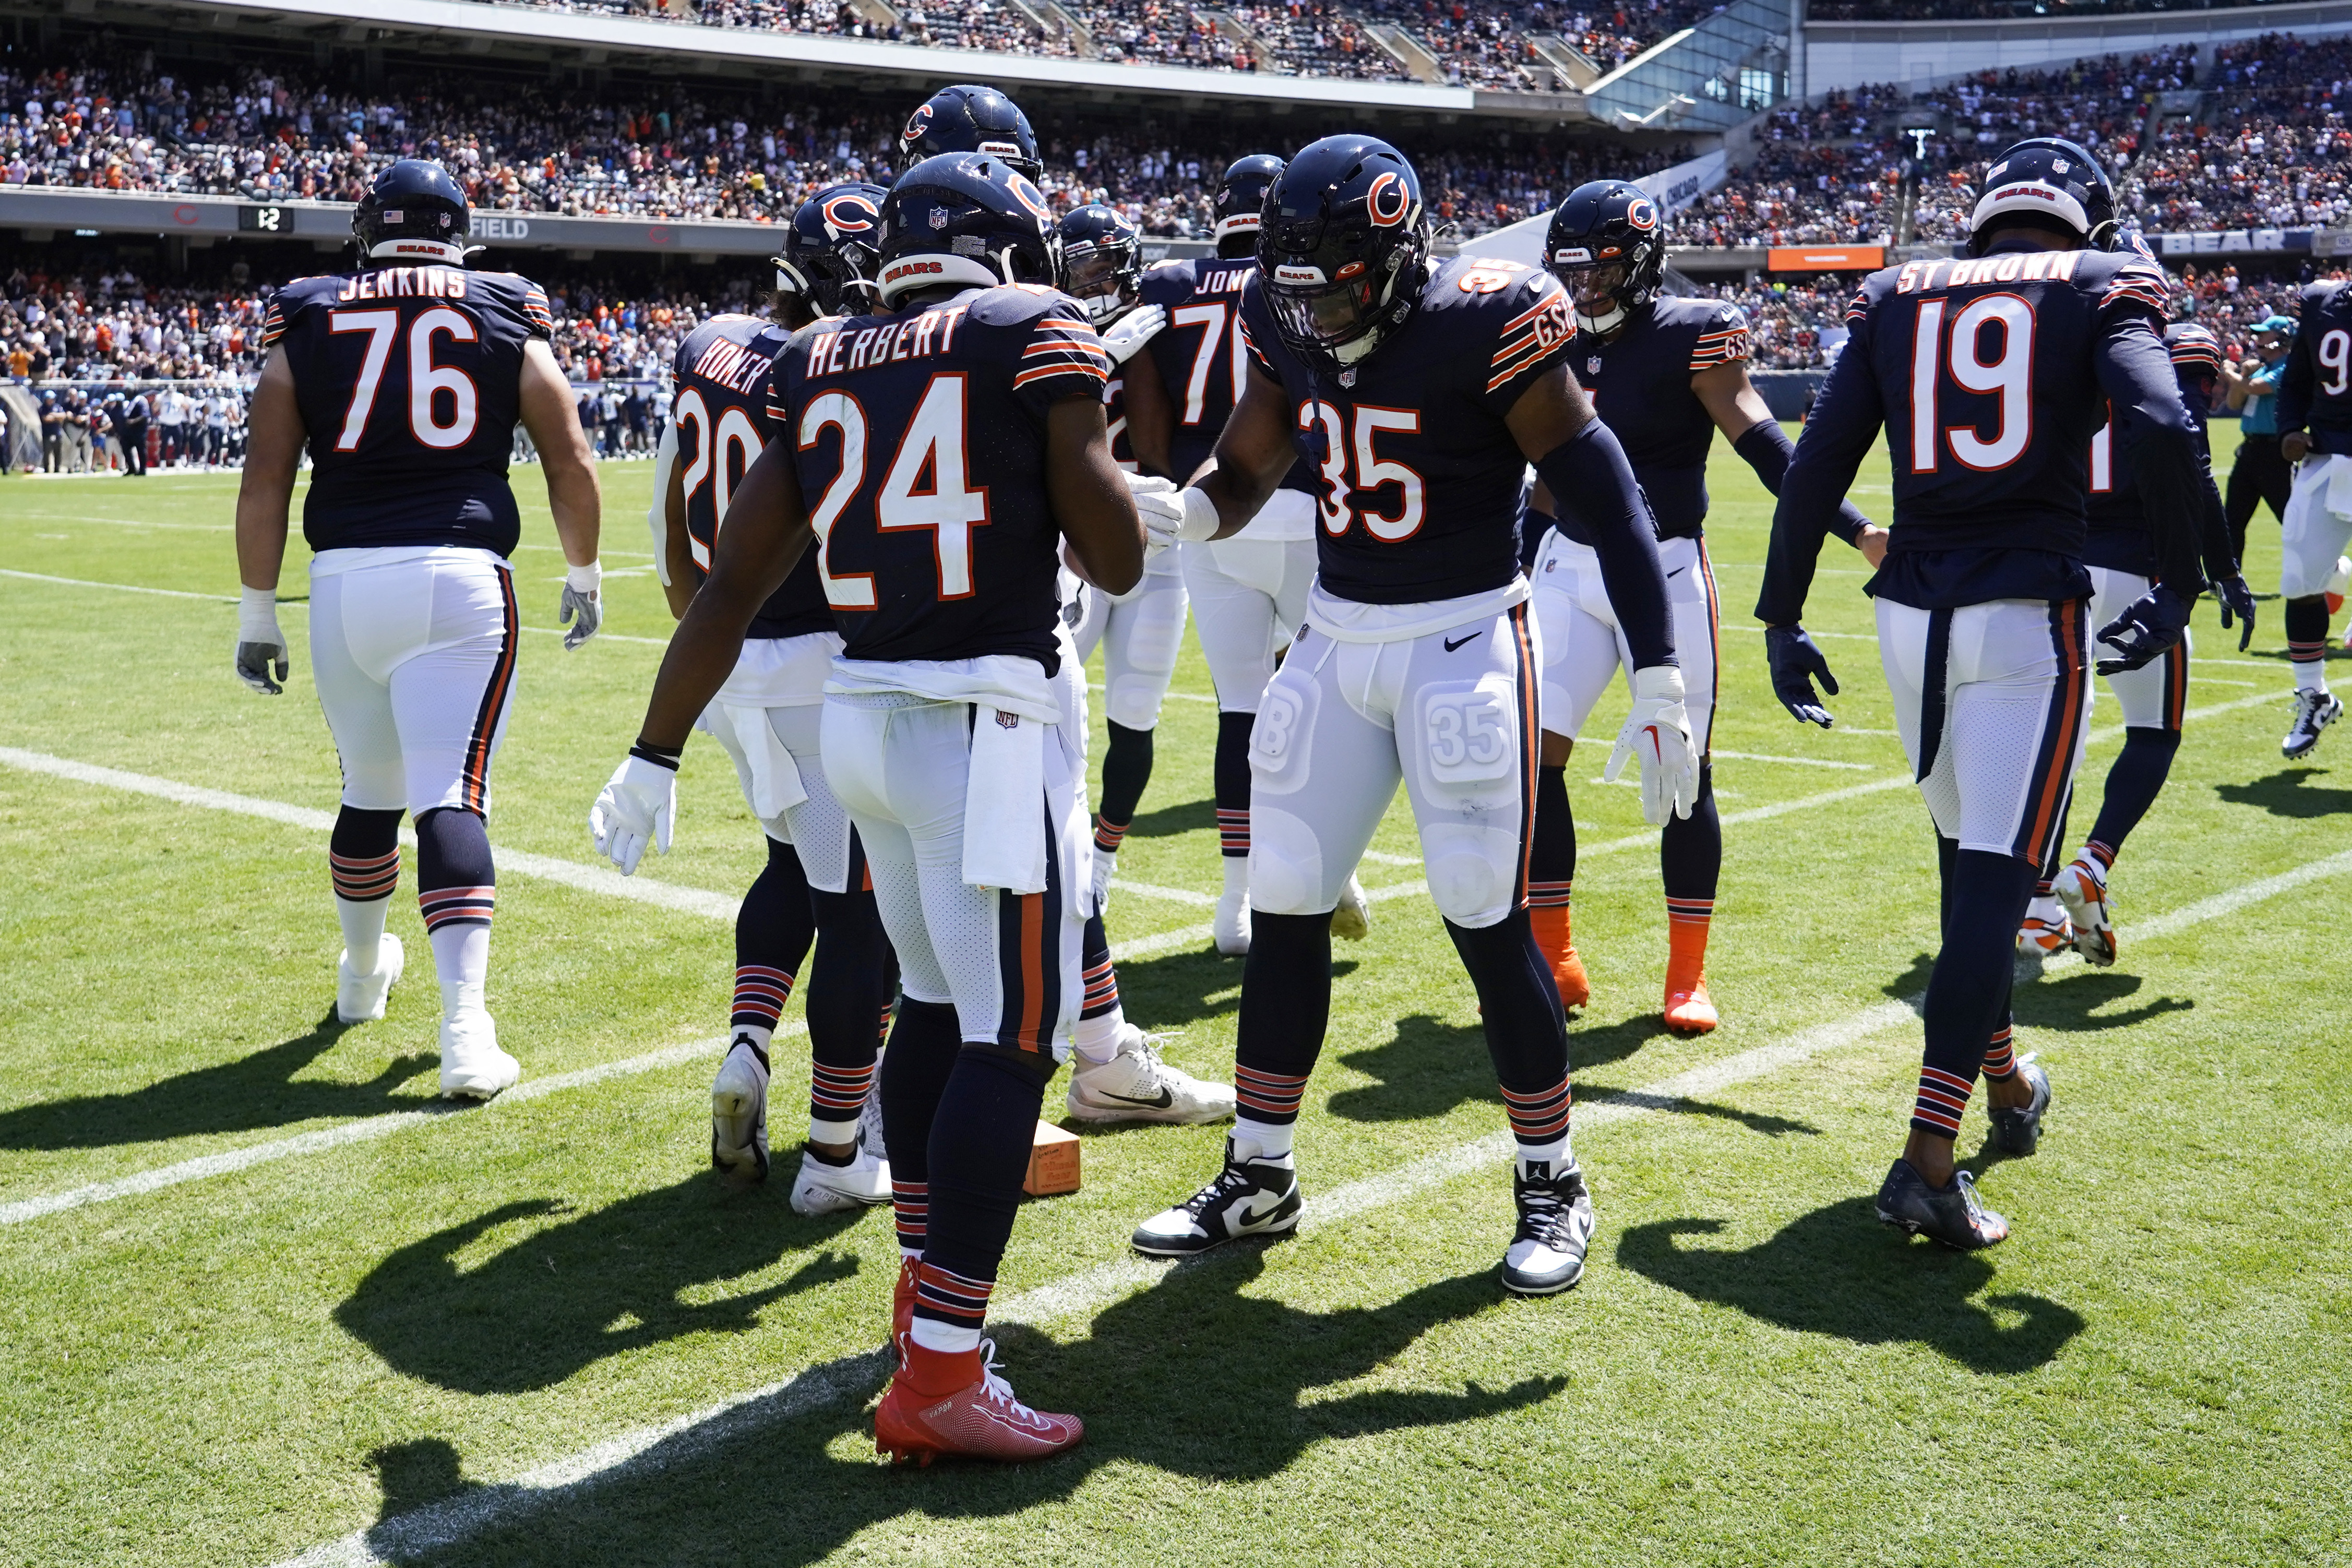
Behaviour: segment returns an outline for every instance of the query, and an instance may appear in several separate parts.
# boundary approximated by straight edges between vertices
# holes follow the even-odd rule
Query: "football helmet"
[[[801,205],[789,225],[782,255],[773,257],[777,292],[803,298],[818,315],[832,316],[861,308],[864,301],[846,298],[851,288],[870,287],[879,228],[880,206],[888,193],[881,186],[857,181],[828,185]]]
[[[1221,257],[1247,256],[1255,246],[1266,190],[1284,171],[1286,161],[1271,153],[1256,153],[1238,159],[1224,171],[1213,198],[1214,236]]]
[[[364,258],[462,263],[470,229],[469,204],[463,187],[436,162],[404,158],[377,172],[352,214],[352,233]]]
[[[926,159],[901,175],[881,204],[876,290],[886,309],[908,292],[945,284],[986,287],[1013,283],[1037,283],[1060,287],[1063,277],[1060,237],[1045,198],[1028,178],[994,155],[958,152]]]
[[[1099,328],[1133,307],[1140,298],[1142,252],[1140,234],[1126,218],[1106,204],[1089,204],[1068,212],[1057,225],[1066,273],[1065,289],[1085,307],[1089,320]]]
[[[1590,182],[1574,189],[1553,214],[1546,235],[1546,266],[1568,289],[1578,323],[1585,330],[1604,336],[1622,328],[1633,313],[1654,300],[1661,289],[1664,257],[1664,230],[1657,204],[1637,186],[1619,179]]]
[[[929,158],[950,152],[974,152],[996,155],[1034,183],[1042,181],[1043,170],[1034,132],[1024,114],[1005,94],[991,87],[965,84],[943,88],[916,110],[902,131],[899,141],[901,169],[907,170]]]
[[[2096,250],[2115,250],[2119,243],[2113,186],[2105,172],[2089,152],[2073,141],[2054,137],[2036,137],[2011,145],[1987,170],[1983,190],[1970,215],[1969,254],[1980,255],[1984,237],[1997,220],[2028,214],[2035,226],[2052,228],[2078,236],[2086,247]]]
[[[1430,227],[1417,175],[1407,159],[1389,143],[1364,134],[1342,134],[1314,141],[1287,163],[1267,189],[1257,248],[1266,297],[1278,334],[1294,353],[1340,367],[1361,361],[1409,319],[1427,277]]]

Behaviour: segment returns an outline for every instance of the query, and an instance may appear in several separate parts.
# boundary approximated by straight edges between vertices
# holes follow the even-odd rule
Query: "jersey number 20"
[[[1984,472],[2007,467],[2024,453],[2032,436],[2032,392],[2035,322],[2032,304],[2016,294],[1998,293],[1977,298],[1954,313],[1946,331],[1947,299],[1929,300],[1919,305],[1915,331],[1910,382],[1912,474],[1935,474],[1944,446],[1963,467]],[[1963,392],[1998,396],[1997,416],[1990,436],[1976,423],[1940,426],[1939,399],[1946,377]],[[1999,355],[1988,361],[1981,352],[1988,334],[1999,337]]]
[[[420,312],[407,326],[408,422],[411,434],[421,444],[439,451],[462,446],[474,437],[478,417],[478,396],[474,380],[462,370],[436,364],[433,356],[436,336],[466,343],[478,340],[478,329],[469,317],[445,306]],[[360,446],[385,371],[402,331],[402,316],[398,310],[331,310],[328,317],[330,334],[366,333],[362,362],[334,446],[338,452],[352,452]],[[443,397],[448,400],[449,419],[445,423],[438,418]]]

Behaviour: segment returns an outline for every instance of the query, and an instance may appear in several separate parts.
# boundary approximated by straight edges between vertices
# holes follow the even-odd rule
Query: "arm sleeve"
[[[2304,429],[2308,422],[2315,378],[2314,311],[2306,297],[2295,337],[2277,379],[2276,428],[2281,434]]]
[[[2200,476],[2199,541],[2205,576],[2210,582],[2240,574],[2241,567],[2227,522],[2224,504],[2212,472],[2209,434],[2202,411],[2191,405],[2189,412],[2195,437],[2196,463]]]
[[[2199,560],[2204,491],[2210,486],[2210,468],[2200,471],[2197,457],[2202,444],[2192,426],[2153,312],[2142,307],[2101,309],[2095,361],[2095,373],[2116,413],[2125,455],[2149,520],[2158,581],[2185,599],[2193,599],[2205,586]]]
[[[1784,474],[1796,447],[1776,419],[1758,422],[1732,444],[1736,454],[1748,463],[1769,492],[1777,497],[1780,494]],[[1836,517],[1826,524],[1827,530],[1852,546],[1870,520],[1849,500],[1841,503]]]
[[[1852,336],[1832,368],[1781,480],[1761,589],[1754,613],[1768,625],[1795,624],[1801,620],[1822,538],[1834,528],[1861,462],[1877,438],[1885,414],[1871,350],[1871,324],[1865,296],[1858,294],[1847,315]]]
[[[1654,520],[1617,437],[1596,417],[1534,465],[1559,507],[1575,512],[1594,545],[1609,601],[1624,636],[1636,670],[1676,662],[1664,571],[1658,552]]]
[[[1069,309],[1070,301],[1057,299],[1026,335],[1011,383],[1016,398],[1042,423],[1052,403],[1082,396],[1102,403],[1113,366],[1110,356],[1082,313]]]

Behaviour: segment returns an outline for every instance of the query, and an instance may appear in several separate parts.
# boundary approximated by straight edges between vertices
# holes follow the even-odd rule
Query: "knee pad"
[[[1254,911],[1277,915],[1324,914],[1332,904],[1322,896],[1324,878],[1320,842],[1305,821],[1285,810],[1255,802],[1251,811],[1250,904]]]
[[[1494,925],[1510,912],[1514,903],[1519,846],[1517,836],[1498,830],[1447,823],[1423,829],[1426,876],[1432,899],[1444,917],[1458,925],[1475,930]]]

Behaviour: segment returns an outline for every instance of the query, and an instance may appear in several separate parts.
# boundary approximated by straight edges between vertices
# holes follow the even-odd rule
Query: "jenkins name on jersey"
[[[525,342],[552,336],[545,292],[518,275],[429,265],[383,267],[298,280],[276,293],[264,312],[263,347],[282,347],[291,368],[314,473],[304,506],[304,536],[312,549],[408,545],[470,545],[510,556],[520,538],[520,516],[508,479]]]
[[[1521,394],[1566,354],[1573,329],[1568,296],[1550,274],[1515,262],[1465,256],[1433,267],[1411,315],[1370,356],[1342,370],[1310,364],[1284,346],[1260,289],[1243,294],[1248,350],[1263,372],[1280,382],[1291,405],[1294,440],[1315,476],[1319,515],[1319,582],[1334,597],[1373,605],[1430,602],[1501,589],[1519,574],[1516,538],[1526,462],[1504,420]]]
[[[1003,653],[1027,655],[1056,673],[1058,528],[1051,509],[1044,465],[1047,409],[1067,397],[1101,401],[1111,361],[1077,302],[1044,285],[1018,284],[967,292],[899,313],[821,322],[795,336],[776,362],[771,413],[795,447],[797,474],[811,517],[823,586],[851,660],[954,661]]]
[[[773,362],[792,336],[785,328],[747,315],[729,314],[709,318],[683,341],[675,356],[672,418],[677,431],[690,563],[697,585],[709,576],[719,529],[734,490],[775,432],[769,402]],[[754,617],[746,635],[754,638],[783,638],[835,629],[812,553],[808,551]]]

